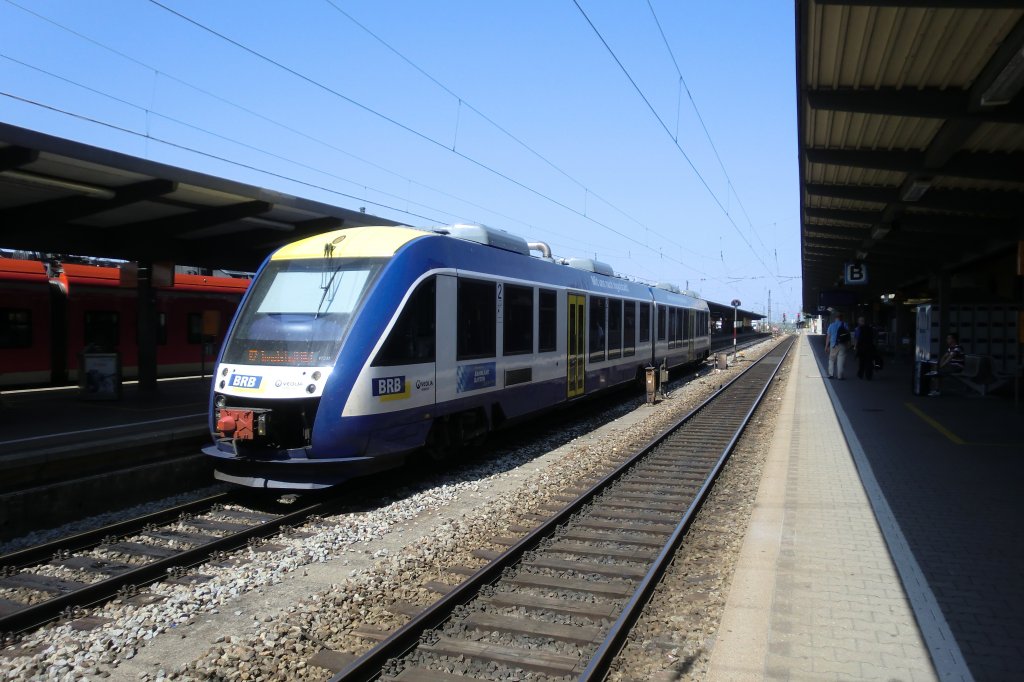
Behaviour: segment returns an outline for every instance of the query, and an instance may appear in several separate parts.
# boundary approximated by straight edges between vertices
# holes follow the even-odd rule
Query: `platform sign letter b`
[[[861,285],[868,283],[867,266],[863,263],[847,263],[845,266],[845,281],[847,285]]]

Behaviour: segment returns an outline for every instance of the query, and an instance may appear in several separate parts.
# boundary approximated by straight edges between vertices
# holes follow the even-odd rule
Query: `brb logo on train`
[[[250,389],[259,389],[262,377],[255,375],[233,374],[230,379],[230,386],[237,388]]]
[[[404,376],[399,376],[395,377],[380,377],[372,379],[372,394],[382,400],[395,400],[408,398],[410,394],[408,385]]]

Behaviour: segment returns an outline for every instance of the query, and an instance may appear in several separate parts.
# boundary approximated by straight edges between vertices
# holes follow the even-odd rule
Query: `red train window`
[[[27,348],[32,347],[31,311],[26,309],[0,309],[0,348]]]

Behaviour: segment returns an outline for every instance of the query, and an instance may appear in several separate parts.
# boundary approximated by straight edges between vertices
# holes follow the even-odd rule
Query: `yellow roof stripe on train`
[[[271,256],[272,260],[315,258],[323,258],[325,254],[325,246],[335,241],[333,257],[356,258],[391,257],[401,247],[414,239],[426,236],[432,233],[412,228],[383,226],[359,227],[338,230],[302,239],[279,249]]]

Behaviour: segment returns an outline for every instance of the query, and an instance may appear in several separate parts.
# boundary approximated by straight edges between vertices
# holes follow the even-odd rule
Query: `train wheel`
[[[642,365],[637,367],[635,378],[635,385],[637,389],[642,392],[646,392],[646,368]]]
[[[449,417],[445,416],[435,420],[428,434],[425,447],[425,451],[430,460],[435,463],[447,463],[454,459],[451,446],[451,439],[449,425]]]

